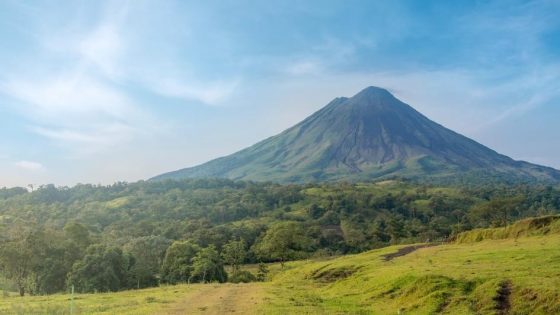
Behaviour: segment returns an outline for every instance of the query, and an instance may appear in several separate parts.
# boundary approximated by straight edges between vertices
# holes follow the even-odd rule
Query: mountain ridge
[[[230,155],[215,159],[200,165],[156,176],[151,180],[209,177],[216,177],[259,181],[298,182],[341,180],[370,180],[396,176],[411,178],[440,179],[465,176],[479,172],[489,177],[493,175],[523,181],[560,181],[560,171],[550,168],[512,159],[431,120],[407,104],[397,99],[386,89],[370,86],[350,98],[340,97],[334,99],[322,108],[295,125],[278,134]]]

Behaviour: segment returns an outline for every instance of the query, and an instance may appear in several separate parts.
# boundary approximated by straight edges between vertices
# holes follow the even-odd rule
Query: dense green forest
[[[558,213],[560,208],[560,191],[558,187],[531,185],[514,186],[442,187],[402,181],[386,181],[374,183],[329,183],[298,185],[285,185],[213,179],[119,183],[109,186],[79,185],[72,187],[41,186],[30,193],[24,188],[0,189],[0,283],[8,290],[19,290],[21,294],[49,294],[66,290],[72,285],[80,292],[98,292],[155,286],[161,283],[247,281],[265,278],[266,269],[263,265],[258,276],[241,270],[244,263],[281,262],[309,257],[355,253],[392,244],[448,240],[459,232],[479,227],[503,226],[519,218]],[[226,272],[225,265],[231,266],[229,276]]]

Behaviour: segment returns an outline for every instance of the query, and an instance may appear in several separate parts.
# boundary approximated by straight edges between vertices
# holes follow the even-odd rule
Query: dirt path
[[[385,262],[386,261],[390,261],[398,257],[404,256],[409,254],[419,249],[424,248],[430,247],[437,246],[436,244],[424,244],[422,245],[416,245],[408,246],[398,249],[397,252],[392,253],[388,254],[382,256]]]
[[[185,299],[176,304],[171,306],[169,309],[158,314],[167,315],[190,314],[258,314],[258,311],[264,302],[265,292],[262,284],[256,283],[248,284],[217,284],[193,285],[194,289]]]
[[[497,314],[501,315],[505,315],[509,314],[509,311],[511,306],[510,301],[510,297],[512,289],[512,283],[510,280],[506,280],[501,282],[496,297],[493,298],[496,302],[496,307]]]

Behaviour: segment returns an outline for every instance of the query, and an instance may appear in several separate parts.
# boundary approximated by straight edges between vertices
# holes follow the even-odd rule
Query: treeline
[[[224,282],[229,279],[223,264],[227,263],[232,267],[231,282],[263,281],[267,272],[266,267],[261,267],[257,276],[247,271],[242,271],[241,266],[247,255],[246,243],[242,240],[229,242],[223,246],[221,253],[213,245],[203,248],[189,241],[172,241],[160,236],[149,236],[136,238],[121,246],[96,241],[85,226],[73,222],[67,224],[62,231],[50,230],[42,227],[34,228],[19,226],[10,229],[11,238],[0,245],[0,263],[3,276],[11,281],[21,296],[27,294],[50,294],[62,291],[72,286],[79,292],[103,292],[155,286],[165,282],[171,284],[197,282]]]
[[[501,226],[519,218],[557,213],[560,208],[560,190],[556,187],[544,186],[440,187],[393,181],[359,184],[340,183],[297,185],[284,185],[212,179],[178,181],[119,183],[109,186],[81,185],[70,187],[42,186],[31,192],[21,188],[0,189],[0,272],[11,288],[32,294],[48,294],[66,290],[72,285],[80,292],[112,291],[153,286],[163,283],[245,281],[262,280],[267,272],[263,265],[258,276],[240,269],[244,263],[281,262],[317,255],[332,255],[352,253],[397,243],[443,240],[459,232],[478,227]],[[231,266],[228,275],[223,265]]]

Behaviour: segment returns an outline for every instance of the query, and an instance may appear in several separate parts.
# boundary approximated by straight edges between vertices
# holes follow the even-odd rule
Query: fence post
[[[74,285],[72,285],[71,288],[71,294],[70,311],[70,315],[73,315],[74,313]]]

